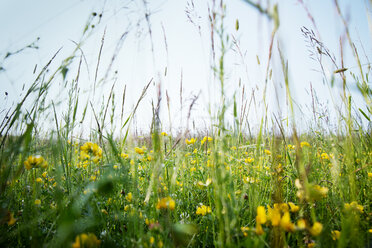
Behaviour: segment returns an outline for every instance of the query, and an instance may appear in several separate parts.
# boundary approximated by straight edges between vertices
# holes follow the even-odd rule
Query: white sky
[[[120,112],[123,87],[127,84],[127,96],[125,106],[125,115],[129,114],[145,85],[153,76],[157,84],[161,80],[163,103],[161,110],[162,122],[166,131],[169,127],[165,91],[170,95],[173,132],[184,126],[189,104],[193,95],[201,93],[192,116],[200,132],[209,126],[208,103],[218,103],[219,85],[212,78],[210,44],[210,29],[208,25],[208,5],[211,6],[211,1],[203,0],[195,1],[195,14],[193,20],[201,25],[201,37],[196,26],[191,23],[186,16],[187,0],[159,0],[149,1],[150,19],[155,53],[151,53],[151,44],[144,16],[143,2],[138,0],[67,0],[63,1],[51,0],[18,1],[8,0],[0,0],[0,64],[5,70],[0,73],[0,98],[5,109],[21,98],[25,92],[21,87],[30,85],[42,68],[59,48],[63,47],[60,53],[52,64],[51,71],[59,66],[62,60],[69,56],[75,47],[74,43],[80,40],[84,26],[92,12],[103,13],[102,20],[95,28],[93,33],[82,46],[88,65],[83,62],[79,84],[82,91],[92,88],[101,38],[106,27],[106,33],[101,62],[98,72],[98,81],[104,77],[120,36],[126,31],[129,31],[106,83],[97,89],[93,97],[92,93],[82,94],[80,101],[80,112],[86,103],[88,95],[98,113],[104,96],[106,102],[113,82],[114,71],[118,71],[115,89],[116,109]],[[335,114],[328,87],[323,83],[318,64],[310,58],[306,42],[300,30],[302,26],[314,29],[298,0],[280,0],[279,5],[280,27],[273,51],[273,76],[268,85],[268,108],[276,114],[280,109],[284,118],[286,114],[285,89],[277,47],[278,42],[289,65],[292,96],[301,109],[296,115],[298,122],[304,124],[302,129],[306,129],[306,124],[311,117],[310,81],[322,105],[316,111],[329,107],[330,116]],[[256,93],[256,109],[252,104],[249,117],[251,128],[256,129],[263,109],[260,95],[263,91],[270,33],[273,25],[250,6],[240,0],[225,1],[227,8],[227,15],[225,21],[226,33],[239,39],[241,51],[245,54],[244,63],[238,53],[229,48],[226,58],[226,81],[227,103],[232,106],[232,96],[236,92],[239,112],[242,104],[241,93],[244,84],[247,100],[254,88]],[[336,62],[340,64],[339,40],[344,31],[332,0],[305,1],[315,19],[322,41],[336,57]],[[351,34],[362,59],[362,64],[369,63],[366,57],[371,55],[371,35],[367,19],[367,3],[362,0],[351,1],[340,0],[343,14],[348,17]],[[151,85],[148,93],[139,108],[135,125],[145,132],[148,132],[151,120],[151,101],[156,102],[156,85]],[[50,98],[57,102],[66,98],[68,89],[63,89],[62,77],[60,75],[54,82]],[[350,53],[347,42],[345,42],[345,66],[358,75],[356,63]],[[3,61],[7,52],[13,52],[33,42],[39,36],[38,49],[28,49]],[[350,87],[356,106],[364,109],[363,99],[359,95],[352,79],[348,76]],[[76,75],[79,57],[71,66],[67,78],[70,82]],[[331,89],[336,104],[340,107],[339,90],[339,82],[335,82],[336,86]],[[179,94],[181,71],[183,76],[183,108],[180,112],[180,98]],[[324,58],[325,65],[329,78],[335,68]],[[65,103],[58,108],[59,119],[66,112]],[[240,24],[239,32],[234,30],[236,18]],[[165,48],[163,25],[168,46],[168,55]],[[232,109],[228,109],[227,117],[230,121],[232,116]],[[275,86],[279,97],[279,106],[275,97]],[[33,70],[37,63],[37,73],[33,76]],[[83,125],[96,126],[89,121]],[[261,65],[256,64],[258,55]],[[4,92],[8,92],[9,96],[4,98]],[[167,67],[167,77],[163,74]]]

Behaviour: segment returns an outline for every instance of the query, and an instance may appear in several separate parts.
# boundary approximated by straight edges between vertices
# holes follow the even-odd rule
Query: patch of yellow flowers
[[[257,209],[256,222],[256,226],[255,231],[257,235],[262,235],[264,232],[262,225],[266,223],[270,222],[272,227],[279,227],[286,232],[292,232],[306,229],[313,236],[318,236],[322,232],[323,226],[320,222],[314,222],[312,226],[307,225],[306,221],[301,218],[297,221],[297,224],[293,223],[291,219],[291,212],[294,213],[299,211],[300,207],[291,202],[287,203],[278,203],[274,204],[273,208],[267,205],[267,213],[264,206],[258,206]],[[248,228],[244,228],[243,232],[245,236]]]
[[[198,207],[197,206],[196,214],[199,215],[205,216],[206,214],[211,213],[211,207],[209,206],[202,205]]]
[[[174,210],[176,205],[175,201],[169,196],[167,197],[163,197],[165,198],[158,199],[158,201],[156,205],[156,209],[161,210],[161,209],[165,209]]]
[[[97,164],[100,160],[102,157],[102,150],[98,145],[98,144],[90,142],[86,142],[83,146],[80,147],[80,160],[90,160],[90,159],[95,163]]]
[[[48,164],[47,163],[43,157],[39,155],[35,156],[29,156],[25,162],[24,160],[24,165],[27,170],[30,170],[34,168],[43,168],[43,169],[47,168]]]
[[[80,248],[84,247],[85,248],[92,248],[99,247],[101,243],[101,241],[97,239],[97,238],[94,234],[90,233],[86,234],[87,233],[84,233],[77,236],[76,235],[75,242],[70,246],[73,248]]]

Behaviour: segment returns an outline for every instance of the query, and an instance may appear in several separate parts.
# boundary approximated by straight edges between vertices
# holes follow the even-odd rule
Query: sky
[[[193,108],[190,125],[195,132],[207,130],[220,103],[220,85],[213,75],[213,63],[211,49],[211,31],[208,19],[208,8],[212,8],[212,1],[206,0],[195,1],[187,0],[152,0],[145,6],[141,0],[49,0],[26,1],[0,0],[0,59],[0,65],[4,70],[0,71],[0,98],[2,102],[1,116],[23,97],[27,88],[58,49],[62,48],[50,67],[50,71],[56,70],[63,60],[72,54],[78,42],[82,42],[78,56],[69,67],[65,82],[60,74],[54,81],[48,99],[58,103],[57,108],[58,118],[64,118],[68,89],[64,86],[71,84],[76,75],[81,51],[84,55],[79,82],[82,106],[89,102],[99,111],[102,104],[106,102],[114,82],[116,127],[120,126],[119,115],[123,90],[126,85],[125,116],[129,116],[144,87],[153,77],[153,82],[139,107],[133,126],[147,133],[150,127],[152,114],[151,104],[157,102],[157,88],[160,83],[162,97],[161,118],[163,129],[173,132],[185,128],[188,110],[193,98],[200,95]],[[311,57],[308,44],[301,31],[301,27],[315,30],[316,35],[336,58],[336,63],[340,65],[340,37],[344,37],[344,28],[332,1],[313,0],[304,2],[315,21],[318,33],[299,0],[278,0],[279,10],[280,25],[274,44],[271,64],[272,76],[267,85],[267,105],[270,113],[285,121],[288,112],[283,73],[278,50],[278,46],[288,62],[290,89],[296,107],[295,117],[301,128],[305,131],[312,116],[312,97],[310,91],[310,84],[319,100],[316,110],[321,115],[336,119],[338,109],[342,107],[339,79],[336,74],[335,86],[330,88],[329,83],[335,69],[328,59],[323,57],[325,76],[320,72],[320,64]],[[262,96],[265,83],[268,54],[273,23],[251,6],[241,0],[226,1],[225,34],[229,36],[225,60],[225,81],[226,103],[229,107],[226,118],[231,121],[234,94],[240,111],[247,104],[249,111],[244,126],[257,130],[264,108]],[[371,12],[368,2],[363,0],[350,1],[339,0],[343,15],[347,17],[350,31],[365,68],[372,50],[371,35],[368,18]],[[349,72],[359,73],[346,39],[343,43],[345,56],[344,63]],[[348,83],[356,108],[364,109],[365,104],[349,74]],[[38,49],[28,48],[3,60],[8,52],[12,53],[36,41]],[[81,125],[80,130],[86,130],[86,126],[95,126],[91,110],[88,122]],[[81,35],[89,19],[93,25],[85,35]],[[166,93],[169,97],[171,122],[169,120]],[[99,65],[96,69],[103,37],[104,41]],[[54,126],[53,116],[49,115],[45,120]],[[216,42],[216,55],[218,59],[220,46]],[[144,15],[151,12],[147,23]],[[110,68],[110,63],[115,54],[115,61]],[[239,23],[239,30],[235,29],[237,19]],[[180,94],[182,80],[182,102]],[[99,14],[93,18],[92,12]]]

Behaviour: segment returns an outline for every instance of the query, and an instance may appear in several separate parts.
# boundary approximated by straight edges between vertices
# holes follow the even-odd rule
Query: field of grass
[[[370,70],[361,65],[355,48],[354,56],[360,75],[346,74],[346,68],[336,68],[335,75],[346,82],[351,77],[357,80],[358,88],[365,101],[365,106],[354,106],[349,90],[344,86],[342,102],[343,109],[336,130],[330,132],[324,125],[301,134],[297,132],[288,79],[288,66],[279,50],[287,93],[290,124],[286,126],[269,114],[263,116],[257,134],[247,134],[244,117],[236,108],[245,104],[233,101],[234,123],[229,126],[226,115],[224,57],[229,40],[224,32],[224,6],[216,4],[215,14],[210,18],[220,50],[216,53],[217,61],[213,71],[221,89],[221,105],[209,129],[192,132],[188,129],[172,134],[162,128],[159,116],[161,97],[159,93],[157,106],[153,106],[153,120],[150,133],[140,136],[133,133],[133,118],[150,84],[145,87],[137,103],[128,116],[121,114],[120,135],[104,125],[115,120],[114,91],[110,93],[107,103],[99,107],[79,102],[78,76],[69,78],[66,74],[79,49],[71,56],[65,59],[54,73],[46,74],[50,63],[44,67],[20,102],[8,111],[0,126],[0,247],[239,247],[372,247],[372,147],[371,130],[363,126],[360,117],[370,124],[372,91],[368,84]],[[59,73],[70,90],[62,120],[52,100],[49,104],[47,96]],[[275,7],[267,9],[250,1],[245,1],[273,21],[272,43],[279,25]],[[84,119],[88,108],[92,109],[94,120],[87,137],[81,136],[76,128]],[[55,124],[53,130],[41,130],[43,115],[48,110],[54,118]],[[315,39],[315,34],[303,29],[305,35],[319,48],[322,44]],[[267,101],[265,93],[261,102]],[[347,33],[351,46],[353,41]],[[270,76],[267,69],[266,79]],[[193,101],[189,108],[191,113]]]

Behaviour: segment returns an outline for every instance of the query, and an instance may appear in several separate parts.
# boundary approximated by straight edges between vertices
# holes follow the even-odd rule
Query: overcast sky
[[[210,124],[209,104],[218,105],[219,84],[213,78],[211,61],[210,28],[208,20],[208,7],[212,7],[212,1],[202,0],[194,1],[194,9],[190,0],[159,0],[149,1],[147,8],[152,36],[151,41],[145,17],[146,10],[143,1],[104,0],[33,0],[0,0],[0,65],[4,70],[0,72],[0,93],[4,108],[8,108],[22,97],[26,88],[58,49],[63,48],[50,68],[55,70],[76,47],[75,43],[83,40],[82,50],[86,59],[81,68],[81,111],[89,98],[99,110],[103,99],[107,100],[109,92],[115,80],[116,107],[120,110],[122,89],[127,86],[125,114],[129,114],[145,85],[153,78],[155,83],[150,88],[138,111],[136,126],[147,131],[151,121],[151,100],[156,101],[156,85],[161,81],[162,99],[161,117],[165,129],[169,129],[168,114],[165,97],[166,90],[170,98],[172,123],[174,130],[184,125],[191,98],[201,92],[193,112],[193,118],[201,131]],[[280,27],[274,43],[272,69],[272,77],[268,84],[268,108],[278,116],[285,117],[286,102],[283,76],[278,51],[278,44],[289,64],[291,92],[298,109],[297,118],[303,123],[312,118],[310,83],[321,103],[316,110],[320,112],[327,108],[333,113],[335,104],[342,106],[338,96],[341,89],[337,76],[335,86],[330,90],[321,73],[319,64],[311,58],[308,44],[301,31],[301,27],[313,29],[318,37],[335,57],[340,66],[340,39],[345,32],[332,0],[303,1],[315,20],[319,33],[315,29],[299,0],[284,0],[279,2]],[[263,111],[262,98],[270,39],[273,23],[255,9],[240,0],[225,1],[226,6],[225,33],[229,34],[230,40],[225,62],[227,103],[230,107],[235,93],[239,109],[254,91],[257,103],[251,105],[248,119],[253,125],[257,124]],[[367,64],[372,50],[370,29],[368,25],[368,1],[358,0],[354,1],[340,0],[341,9],[348,21],[351,34],[362,60],[362,64]],[[52,86],[51,99],[65,99],[67,95],[61,75]],[[108,74],[107,80],[93,93],[88,91],[94,86],[97,60],[104,32],[104,42],[98,73],[98,82]],[[348,44],[344,42],[344,64],[351,72],[358,73],[356,61],[352,57]],[[356,106],[363,108],[363,100],[358,93],[354,82],[350,79],[349,84]],[[76,76],[79,58],[76,58],[69,68],[67,79],[71,81]],[[39,36],[36,49],[30,48],[3,60],[8,52],[14,52],[34,42]],[[82,32],[89,19],[95,26],[90,36],[82,39]],[[334,68],[328,59],[323,58],[327,80],[331,78]],[[114,51],[118,51],[112,70],[107,73]],[[181,74],[183,86],[183,108],[181,112],[180,95]],[[118,45],[121,36],[126,33],[122,46]],[[239,20],[239,31],[235,30],[236,20]],[[63,103],[58,112],[63,117]],[[245,91],[245,99],[241,99],[243,86]],[[92,12],[99,14],[93,19]],[[227,115],[231,120],[232,110]],[[238,41],[239,49],[233,42]],[[37,74],[33,74],[36,65]]]

